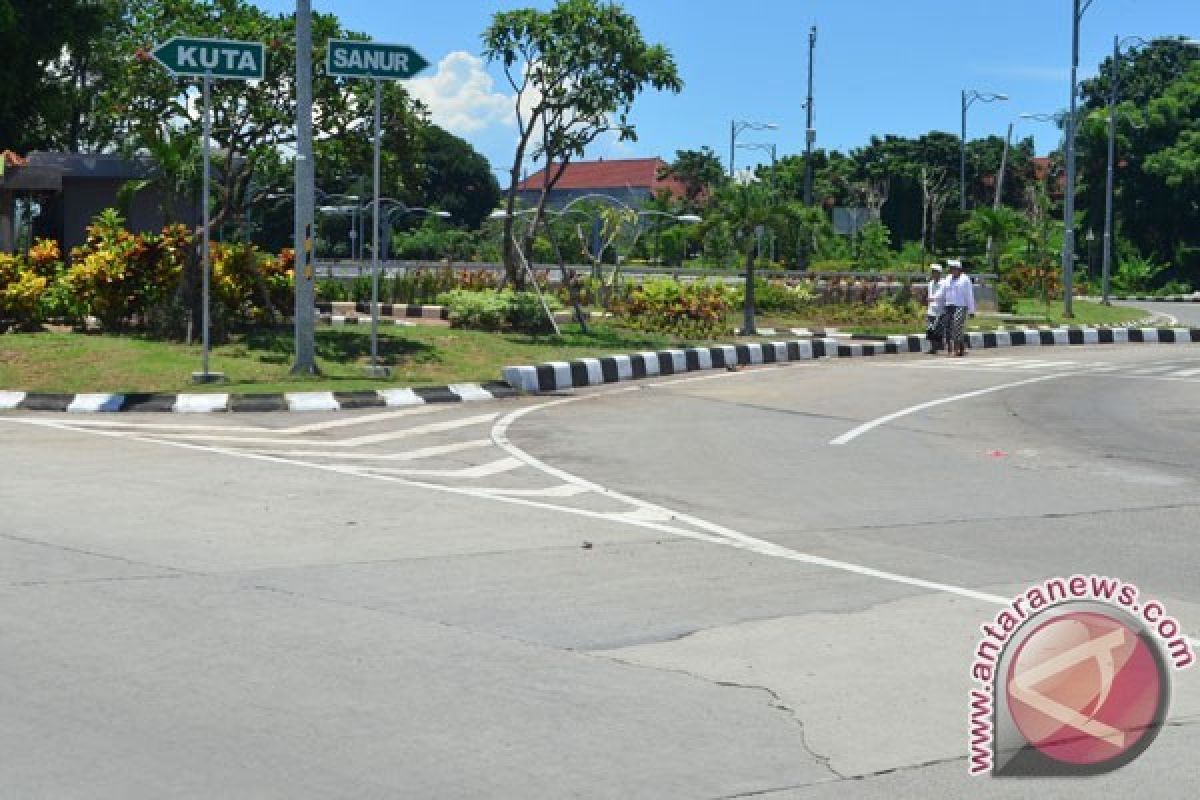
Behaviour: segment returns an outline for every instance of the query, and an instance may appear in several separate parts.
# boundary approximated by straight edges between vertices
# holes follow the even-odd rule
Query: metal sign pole
[[[210,382],[217,378],[209,370],[210,344],[210,271],[211,267],[210,246],[210,188],[211,166],[210,156],[211,122],[211,73],[206,73],[202,80],[203,86],[203,140],[202,144],[203,158],[202,211],[202,305],[202,370],[198,377],[194,376],[199,382]]]
[[[374,141],[373,166],[372,235],[373,250],[372,258],[371,332],[370,337],[371,359],[370,374],[374,377],[387,377],[391,371],[379,364],[378,353],[379,299],[380,264],[380,223],[379,216],[381,172],[382,82],[377,77],[374,81]]]

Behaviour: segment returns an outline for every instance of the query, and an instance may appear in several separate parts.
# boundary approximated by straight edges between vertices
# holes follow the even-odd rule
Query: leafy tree
[[[126,0],[123,23],[115,39],[119,51],[141,54],[124,65],[123,78],[102,90],[97,103],[127,120],[126,150],[154,149],[158,143],[176,136],[201,137],[203,111],[194,91],[194,82],[183,85],[145,55],[153,44],[181,34],[267,42],[266,76],[264,81],[215,81],[213,87],[213,136],[216,158],[214,165],[216,209],[211,223],[215,229],[244,216],[247,208],[265,199],[251,192],[251,180],[260,168],[295,141],[293,88],[295,64],[294,19],[290,16],[272,15],[243,0]],[[349,36],[332,15],[314,14],[314,119],[321,130],[335,133],[362,128],[369,90],[360,81],[342,86],[322,73],[327,38]],[[400,90],[392,87],[388,95]]]
[[[865,226],[861,232],[860,237],[858,260],[861,267],[867,270],[881,270],[886,268],[891,262],[893,254],[889,246],[891,235],[886,226],[878,222],[871,222]]]
[[[478,228],[499,203],[501,198],[500,188],[487,160],[467,142],[435,125],[426,125],[421,129],[420,142],[424,172],[414,202],[420,202],[449,212],[453,220],[474,229]]]
[[[1022,232],[1027,223],[1024,217],[1018,211],[1002,206],[998,208],[980,207],[973,210],[969,219],[960,225],[960,233],[963,238],[972,242],[982,249],[986,243],[991,243],[990,256],[991,260],[990,267],[992,272],[998,272],[1000,265],[1000,255],[1006,248],[1010,240]]]
[[[636,140],[636,130],[628,116],[635,98],[647,87],[678,92],[682,86],[673,57],[665,47],[646,43],[633,16],[617,5],[596,0],[560,0],[548,11],[525,9],[497,12],[483,36],[484,56],[491,62],[500,62],[515,94],[517,137],[506,207],[504,251],[507,280],[522,284],[512,238],[518,186],[526,156],[546,161],[545,181],[526,243],[526,249],[540,225],[547,195],[561,177],[570,158],[582,155],[589,144],[604,133],[616,132],[619,140]],[[539,133],[540,143],[531,144]]]
[[[1197,48],[1184,47],[1176,41],[1159,41],[1132,51],[1121,62],[1122,100],[1117,113],[1114,207],[1115,235],[1131,243],[1139,253],[1154,261],[1170,265],[1163,278],[1195,280],[1200,277],[1200,232],[1195,223],[1200,205],[1200,59]],[[1098,231],[1103,227],[1106,192],[1108,113],[1102,106],[1112,59],[1102,65],[1100,77],[1085,85],[1085,101],[1096,108],[1084,119],[1080,132],[1081,203],[1086,223]]]
[[[670,165],[661,170],[660,177],[672,177],[682,182],[685,188],[685,201],[688,209],[695,210],[700,208],[713,189],[720,187],[725,182],[726,174],[720,159],[710,147],[704,146],[699,150],[677,150],[675,158]]]
[[[79,108],[80,101],[89,100],[96,88],[88,83],[90,55],[106,42],[117,4],[112,0],[0,0],[0,41],[4,42],[5,56],[0,62],[0,141],[7,148],[22,152],[34,149],[75,148],[84,137]]]

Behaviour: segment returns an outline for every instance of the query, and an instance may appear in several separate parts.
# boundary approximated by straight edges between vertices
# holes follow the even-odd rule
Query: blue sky
[[[915,135],[932,129],[959,132],[959,90],[975,88],[1009,94],[1010,102],[971,106],[968,136],[1000,133],[1021,112],[1051,112],[1065,107],[1068,99],[1071,0],[850,0],[624,0],[648,40],[665,44],[674,52],[686,87],[680,95],[650,93],[638,99],[631,116],[640,133],[638,143],[598,142],[588,156],[609,158],[659,155],[670,160],[676,150],[709,146],[727,160],[731,118],[777,122],[779,130],[742,133],[738,142],[775,142],[781,155],[803,150],[807,31],[815,23],[819,28],[814,85],[818,146],[844,150],[864,144],[873,133]],[[317,11],[337,13],[345,25],[381,41],[411,44],[434,64],[409,87],[432,106],[435,121],[473,143],[497,168],[511,163],[514,138],[512,102],[501,72],[479,61],[479,37],[496,9],[552,5],[541,0],[523,2],[312,0]],[[1111,47],[1113,34],[1153,37],[1172,33],[1200,38],[1200,0],[1096,0],[1083,19],[1079,76],[1090,77]],[[1058,144],[1054,126],[1018,120],[1016,137],[1033,135],[1041,153]],[[738,151],[739,167],[769,159],[757,150]],[[258,5],[278,13],[294,10],[294,2],[261,0]]]

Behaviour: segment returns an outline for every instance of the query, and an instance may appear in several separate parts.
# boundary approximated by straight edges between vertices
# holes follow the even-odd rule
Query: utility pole
[[[813,202],[813,181],[812,150],[816,137],[814,125],[813,90],[813,75],[814,53],[817,37],[817,28],[814,24],[810,29],[809,38],[808,71],[808,89],[806,103],[806,137],[805,160],[804,193],[804,202],[806,206],[811,206]]]
[[[1110,283],[1112,252],[1115,139],[1117,104],[1119,96],[1120,60],[1120,42],[1119,35],[1114,35],[1114,46],[1112,60],[1111,88],[1108,107],[1108,126],[1105,223],[1102,246],[1102,304],[1109,305]]]
[[[295,296],[294,319],[295,362],[291,370],[292,374],[316,374],[314,317],[315,305],[313,254],[313,226],[315,183],[312,136],[312,21],[311,0],[296,0],[296,105],[297,153],[295,161],[294,216],[294,236],[295,258],[294,276]]]
[[[1081,4],[1081,0],[1073,0],[1072,21],[1072,41],[1069,109],[1066,121],[1066,183],[1064,199],[1064,234],[1062,258],[1063,282],[1063,313],[1066,318],[1073,318],[1073,282],[1075,245],[1074,236],[1074,226],[1076,171],[1075,139],[1077,106],[1077,76],[1079,56],[1080,25],[1082,16],[1094,0],[1086,0],[1086,4]]]

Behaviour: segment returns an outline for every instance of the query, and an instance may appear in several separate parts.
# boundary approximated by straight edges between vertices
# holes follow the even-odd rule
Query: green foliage
[[[863,228],[860,237],[858,261],[863,270],[871,271],[884,269],[890,265],[893,254],[889,247],[890,239],[890,233],[885,225],[877,222],[871,222]]]
[[[764,312],[801,312],[814,302],[816,296],[808,282],[787,283],[783,281],[755,278],[755,302],[758,310]]]
[[[497,331],[508,329],[526,333],[542,333],[551,329],[551,324],[537,294],[533,292],[515,292],[511,290],[476,290],[456,289],[443,294],[437,299],[439,304],[447,307],[451,326],[486,331]],[[545,298],[552,311],[560,306],[552,296],[546,294]]]
[[[37,273],[27,258],[0,253],[0,332],[13,328],[21,330],[36,329],[44,319],[42,301],[48,285],[47,278]]]
[[[1018,298],[1016,291],[1006,281],[1001,281],[996,286],[996,293],[997,311],[1004,313],[1013,313],[1016,309]]]
[[[1118,293],[1139,293],[1149,290],[1152,283],[1156,277],[1166,269],[1166,265],[1156,264],[1150,259],[1135,253],[1127,253],[1118,258],[1116,268],[1111,277],[1112,289]]]
[[[337,280],[330,278],[326,278],[316,282],[315,289],[315,297],[318,302],[344,302],[349,300],[350,294],[345,284]]]
[[[524,113],[518,114],[517,136],[513,164],[520,165],[529,156],[550,165],[583,156],[588,145],[604,134],[614,132],[619,141],[636,140],[636,128],[628,119],[634,100],[647,88],[678,93],[683,86],[672,54],[662,45],[646,43],[633,15],[617,4],[593,0],[561,0],[546,11],[530,8],[496,12],[483,36],[483,56],[491,63],[500,63]],[[504,259],[508,280],[520,286],[519,262],[512,248],[514,219],[510,216],[504,220]],[[515,209],[517,182],[514,177],[507,199],[507,209]],[[556,171],[552,170],[544,191],[552,190]],[[536,133],[539,141],[530,147]]]
[[[166,302],[177,285],[193,244],[189,233],[181,226],[169,226],[158,236],[129,233],[124,227],[124,219],[115,211],[110,209],[101,213],[89,227],[87,241],[71,253],[71,265],[65,279],[82,308],[98,319],[106,330],[120,330],[134,317],[143,316],[153,308]]]
[[[660,170],[660,178],[673,178],[684,184],[685,200],[688,207],[694,209],[700,207],[713,190],[723,185],[726,179],[726,171],[720,159],[712,149],[704,145],[700,150],[677,150],[675,159],[665,168]]]
[[[698,339],[713,338],[727,332],[730,326],[730,316],[738,294],[722,283],[711,284],[704,282],[685,284],[669,279],[649,281],[632,289],[617,311],[629,326],[642,330],[673,334],[681,337]]]

